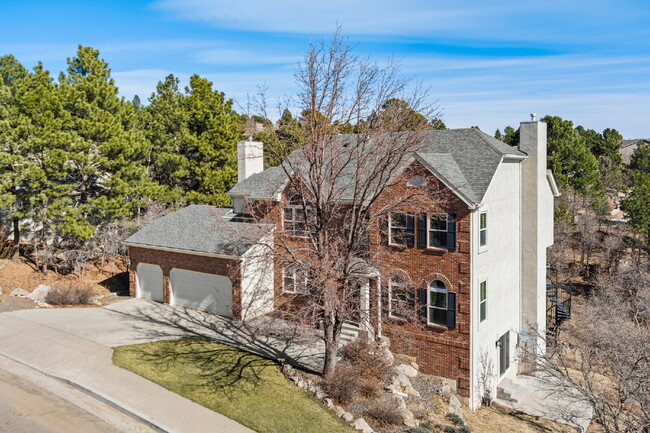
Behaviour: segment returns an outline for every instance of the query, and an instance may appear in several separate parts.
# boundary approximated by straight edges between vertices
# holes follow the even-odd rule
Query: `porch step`
[[[360,329],[356,324],[345,322],[342,327],[340,338],[340,345],[342,346],[358,338],[359,337]]]

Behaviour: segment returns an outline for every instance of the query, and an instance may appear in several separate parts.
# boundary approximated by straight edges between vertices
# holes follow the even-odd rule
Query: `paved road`
[[[153,433],[154,431],[69,385],[40,373],[6,358],[0,356],[0,432],[15,433],[117,433],[122,432]]]

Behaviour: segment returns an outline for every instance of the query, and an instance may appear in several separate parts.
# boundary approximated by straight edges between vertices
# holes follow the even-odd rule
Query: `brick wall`
[[[139,263],[146,263],[159,265],[163,273],[163,294],[164,302],[168,303],[170,299],[170,292],[171,288],[169,280],[170,271],[174,268],[219,275],[226,276],[231,279],[233,286],[233,317],[237,320],[241,320],[240,260],[229,259],[168,251],[129,246],[129,255],[131,263],[129,271],[129,291],[131,296],[135,296],[136,269]]]
[[[432,279],[442,280],[449,290],[457,294],[456,329],[422,323],[417,320],[418,312],[409,320],[391,319],[384,314],[383,333],[391,339],[393,351],[416,357],[423,372],[456,380],[459,394],[469,397],[470,329],[471,298],[469,293],[470,281],[470,211],[467,206],[416,161],[403,175],[401,180],[388,189],[378,202],[377,206],[388,206],[416,214],[428,212],[442,212],[456,215],[456,251],[431,250],[417,247],[418,222],[416,217],[415,226],[416,239],[414,247],[394,247],[382,244],[379,234],[379,222],[374,222],[371,252],[375,262],[379,265],[384,284],[388,282],[393,274],[407,275],[407,284],[415,290],[414,296],[417,300],[417,289],[426,288]],[[408,179],[415,174],[425,177],[425,188],[407,186]],[[401,197],[406,199],[401,203],[394,203]]]

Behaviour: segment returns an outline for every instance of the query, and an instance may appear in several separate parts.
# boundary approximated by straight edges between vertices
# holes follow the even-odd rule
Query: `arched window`
[[[413,297],[412,290],[409,289],[404,278],[396,274],[390,281],[389,288],[389,315],[392,317],[405,319],[409,317],[409,313],[413,313]]]
[[[429,282],[428,293],[428,322],[431,323],[447,326],[448,324],[448,311],[449,309],[448,290],[443,281],[436,279]]]

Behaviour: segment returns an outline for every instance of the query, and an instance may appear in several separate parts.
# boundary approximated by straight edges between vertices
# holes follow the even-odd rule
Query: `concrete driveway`
[[[186,433],[219,432],[245,433],[252,432],[234,421],[167,390],[137,375],[112,365],[112,347],[196,335],[204,336],[260,353],[268,357],[290,359],[293,363],[303,362],[319,369],[322,362],[322,352],[311,344],[295,344],[296,339],[286,340],[274,337],[261,337],[259,328],[254,328],[199,312],[137,299],[131,299],[103,308],[79,308],[24,310],[0,314],[0,356],[35,370],[49,377],[71,386],[120,411],[142,425],[158,431]]]

